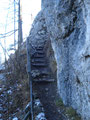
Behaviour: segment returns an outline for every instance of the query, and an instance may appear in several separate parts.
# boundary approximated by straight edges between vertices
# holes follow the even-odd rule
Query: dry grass
[[[13,101],[13,105],[10,105],[9,108],[9,113],[11,114],[16,113],[16,116],[19,118],[22,118],[23,115],[22,112],[27,104],[30,100],[29,93],[29,84],[28,77],[26,69],[27,60],[26,53],[26,49],[22,49],[20,53],[22,54],[18,55],[18,51],[16,51],[16,58],[13,54],[13,59],[12,57],[13,63],[10,58],[8,61],[7,72],[9,72],[11,73],[6,75],[7,81],[5,86],[6,86],[8,90],[11,86],[12,90],[12,95],[9,95],[8,98],[9,102],[12,101]],[[19,111],[17,110],[18,108],[19,110]],[[19,119],[21,120],[23,119]]]

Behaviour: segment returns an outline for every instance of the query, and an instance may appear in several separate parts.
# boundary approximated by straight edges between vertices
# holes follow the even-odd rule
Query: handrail
[[[33,92],[32,83],[31,70],[31,47],[34,51],[35,52],[36,52],[36,48],[33,46],[32,45],[29,41],[29,37],[28,36],[26,41],[27,55],[27,70],[29,82],[30,90],[30,98],[31,102],[30,100],[30,105],[29,105],[31,109],[30,108],[29,112],[27,107],[26,110],[27,108],[26,112],[27,111],[25,116],[24,119],[25,120],[27,120],[29,118],[31,120],[33,120],[33,102],[34,104],[33,99]],[[44,43],[44,45],[45,45],[45,44]]]
[[[31,61],[30,50],[29,37],[28,37],[26,42],[27,54],[27,70],[29,82],[30,88],[30,93],[31,107],[31,120],[33,120],[33,96],[32,91],[33,93],[32,84],[31,71]]]

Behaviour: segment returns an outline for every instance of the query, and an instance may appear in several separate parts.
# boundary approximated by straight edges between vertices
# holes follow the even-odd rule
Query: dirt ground
[[[34,87],[33,88],[36,93],[37,93],[40,100],[43,105],[44,109],[45,109],[45,113],[47,120],[65,120],[65,118],[63,118],[63,117],[58,111],[58,109],[55,103],[56,103],[56,101],[58,98],[57,89],[56,82],[51,82],[53,83],[34,83]]]

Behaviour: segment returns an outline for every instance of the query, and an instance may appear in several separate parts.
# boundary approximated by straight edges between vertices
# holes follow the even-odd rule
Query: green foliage
[[[74,120],[81,120],[81,117],[77,116],[76,115]]]
[[[70,107],[66,109],[66,114],[70,117],[72,117],[76,115],[76,111],[71,107]]]
[[[57,107],[64,106],[62,99],[58,99],[57,101],[56,99],[56,105]]]
[[[76,112],[72,107],[68,107],[66,110],[66,115],[73,119],[74,120],[81,120],[81,119]]]

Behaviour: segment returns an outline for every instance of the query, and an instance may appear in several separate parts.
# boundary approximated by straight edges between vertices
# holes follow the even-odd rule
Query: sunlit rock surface
[[[63,100],[64,104],[69,105],[70,105],[75,109],[76,109],[79,114],[81,114],[83,120],[90,120],[90,0],[42,0],[42,9],[40,13],[37,16],[34,22],[33,27],[30,34],[30,41],[34,44],[40,42],[40,38],[42,40],[51,40],[51,44],[54,51],[54,53],[57,65],[57,79],[58,91],[60,95]]]
[[[36,47],[35,46],[43,44],[43,42],[47,40],[48,38],[47,27],[46,29],[44,14],[43,16],[43,11],[40,11],[36,17],[36,19],[35,19],[33,24],[32,27],[29,37],[31,44],[32,42],[32,46]]]

